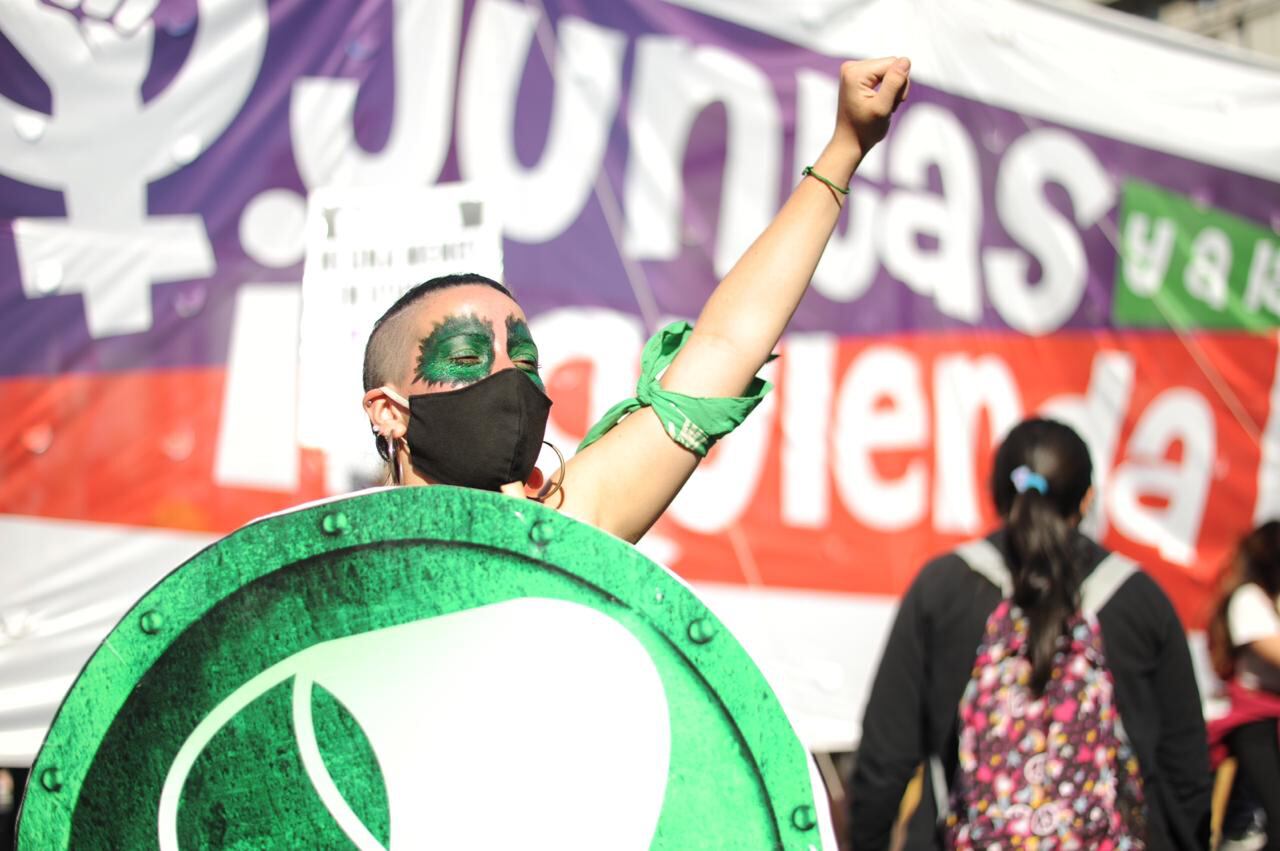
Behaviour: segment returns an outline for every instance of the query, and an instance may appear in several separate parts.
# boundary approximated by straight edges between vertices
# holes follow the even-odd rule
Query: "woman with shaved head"
[[[445,484],[495,490],[518,498],[535,497],[565,513],[629,541],[636,541],[661,515],[716,439],[736,426],[763,396],[765,386],[754,376],[767,359],[805,291],[837,220],[850,178],[864,156],[887,132],[891,115],[908,92],[909,60],[894,57],[843,64],[837,113],[832,138],[780,211],[711,295],[694,326],[670,326],[648,342],[638,396],[618,406],[590,433],[579,452],[545,482],[535,468],[550,405],[538,373],[538,351],[521,308],[501,284],[475,274],[436,278],[410,290],[377,322],[366,349],[363,403],[393,484]]]

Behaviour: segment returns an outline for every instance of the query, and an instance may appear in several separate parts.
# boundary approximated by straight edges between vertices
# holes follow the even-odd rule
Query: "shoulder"
[[[1167,594],[1151,575],[1136,561],[1129,560],[1134,570],[1117,588],[1111,597],[1099,612],[1099,617],[1105,624],[1108,620],[1115,624],[1121,621],[1133,628],[1161,633],[1175,632],[1181,636],[1183,630],[1175,609]],[[1110,555],[1109,551],[1095,544],[1098,563]]]
[[[1150,603],[1172,607],[1172,603],[1162,588],[1145,568],[1137,562],[1132,562],[1134,569],[1132,573],[1124,583],[1120,590],[1141,598]]]
[[[1151,575],[1135,563],[1136,569],[1118,588],[1108,602],[1099,609],[1097,615],[1106,649],[1108,663],[1120,670],[1142,675],[1150,674],[1169,654],[1184,655],[1189,653],[1185,630],[1169,597]]]
[[[1241,585],[1232,592],[1229,599],[1229,606],[1234,608],[1247,609],[1259,608],[1263,610],[1275,610],[1276,602],[1268,596],[1265,590],[1255,583],[1249,582]]]
[[[1108,603],[1100,608],[1098,615],[1109,663],[1132,674],[1148,675],[1164,664],[1183,665],[1190,671],[1190,650],[1186,630],[1169,596],[1147,570],[1138,567],[1118,589]],[[1194,679],[1189,684],[1194,688]]]
[[[1173,614],[1174,610],[1171,600],[1160,586],[1141,564],[1131,560],[1133,571],[1117,590],[1111,601],[1120,604],[1131,604],[1138,605],[1145,609]]]
[[[954,550],[937,556],[926,562],[919,571],[912,584],[912,589],[932,590],[968,581],[970,577],[979,578],[968,565]]]
[[[1280,632],[1280,614],[1277,610],[1276,601],[1267,595],[1264,589],[1253,583],[1244,583],[1231,594],[1227,608],[1228,630],[1235,645],[1239,646]]]
[[[907,592],[904,603],[929,608],[940,607],[946,609],[954,608],[956,601],[971,599],[975,593],[988,589],[998,598],[999,593],[994,585],[971,567],[955,550],[937,556],[925,563],[917,574]]]

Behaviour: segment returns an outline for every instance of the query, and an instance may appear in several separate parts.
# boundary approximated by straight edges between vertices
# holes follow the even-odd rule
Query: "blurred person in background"
[[[1222,597],[1210,624],[1210,648],[1216,672],[1226,683],[1230,708],[1227,714],[1208,725],[1216,761],[1228,753],[1237,759],[1236,786],[1244,790],[1245,798],[1255,798],[1265,814],[1267,842],[1249,843],[1249,847],[1280,848],[1280,644],[1280,521],[1271,521],[1259,526],[1241,539],[1226,572]]]
[[[849,836],[855,851],[887,848],[902,795],[914,773],[923,765],[924,794],[906,830],[906,849],[1011,847],[1197,849],[1208,847],[1211,788],[1204,723],[1185,633],[1168,598],[1145,572],[1081,534],[1077,527],[1092,495],[1092,465],[1085,442],[1066,424],[1031,418],[1013,428],[996,453],[990,488],[1002,527],[925,565],[902,600],[871,690],[850,791]]]
[[[7,851],[16,844],[16,825],[18,813],[20,809],[24,790],[31,770],[24,767],[12,767],[10,768],[0,768],[0,851]]]
[[[0,768],[0,849],[7,849],[12,848],[16,839],[16,832],[15,828],[19,787],[17,779],[9,769]]]
[[[740,423],[768,389],[755,375],[768,358],[805,291],[835,225],[853,173],[864,156],[887,133],[890,117],[908,92],[909,60],[891,57],[842,65],[835,127],[830,141],[777,215],[711,295],[692,330],[685,322],[666,328],[646,345],[637,397],[615,407],[588,435],[579,452],[548,478],[535,469],[550,406],[538,374],[538,353],[521,308],[500,283],[472,274],[431,280],[407,292],[376,324],[366,349],[363,403],[392,484],[445,484],[499,491],[518,498],[532,498],[633,543],[657,520],[714,441]]]

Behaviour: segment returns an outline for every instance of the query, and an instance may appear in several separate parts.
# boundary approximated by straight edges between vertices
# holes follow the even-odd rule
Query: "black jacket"
[[[849,829],[854,851],[887,849],[903,791],[917,767],[932,753],[940,754],[947,776],[953,776],[957,761],[958,705],[967,684],[985,622],[1001,599],[999,590],[952,553],[933,560],[920,571],[901,603],[875,679],[865,714],[850,795]],[[1185,633],[1168,598],[1144,571],[1131,576],[1098,613],[1108,665],[1114,677],[1120,715],[1142,766],[1148,809],[1148,848],[1154,851],[1208,848],[1211,785],[1205,726]],[[938,848],[936,807],[927,771],[921,802],[908,828],[907,851]],[[1087,539],[1090,572],[1109,553]],[[1003,530],[988,538],[1002,552],[1007,552]]]

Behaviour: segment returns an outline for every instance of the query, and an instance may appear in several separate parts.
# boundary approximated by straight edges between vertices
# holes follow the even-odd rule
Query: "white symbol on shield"
[[[197,159],[235,118],[256,80],[265,49],[268,26],[266,0],[198,0],[199,20],[188,58],[168,87],[144,104],[141,86],[150,69],[155,32],[151,14],[158,0],[84,0],[82,20],[37,0],[6,0],[0,4],[0,28],[52,90],[53,115],[33,112],[0,96],[0,171],[25,183],[63,191],[66,218],[18,218],[12,223],[24,293],[29,299],[60,293],[82,292],[89,333],[95,338],[144,331],[151,327],[150,284],[210,276],[216,265],[203,220],[199,215],[147,216],[147,185]],[[61,6],[77,6],[77,0],[56,0]]]
[[[158,815],[160,851],[179,851],[178,809],[188,776],[205,747],[232,718],[269,689],[293,678],[293,725],[301,760],[313,788],[341,830],[362,851],[386,851],[349,805],[323,763],[310,712],[313,685],[325,688],[351,713],[368,739],[386,787],[390,819],[390,849],[465,848],[649,849],[657,826],[666,789],[670,757],[670,715],[663,684],[649,652],[623,625],[593,608],[558,600],[529,597],[317,644],[269,668],[237,689],[200,723],[179,750],[162,788]]]

